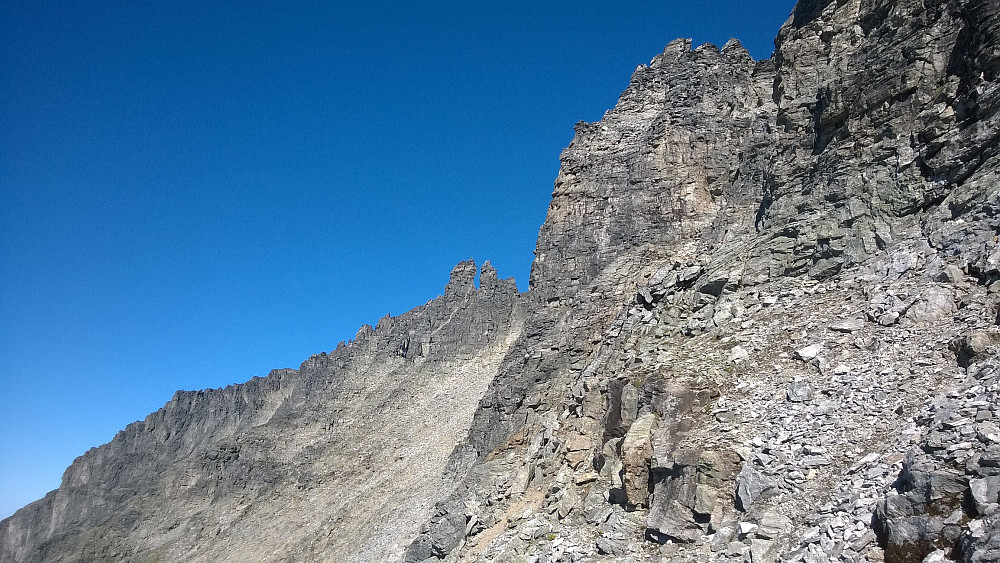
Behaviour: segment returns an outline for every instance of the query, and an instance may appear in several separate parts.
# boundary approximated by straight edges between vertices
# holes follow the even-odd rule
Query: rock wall
[[[483,265],[478,289],[472,284],[478,268],[470,261],[457,265],[444,295],[397,318],[384,317],[376,327],[362,327],[354,341],[308,359],[298,370],[276,370],[267,377],[222,389],[178,393],[164,408],[127,427],[110,442],[79,457],[65,473],[61,487],[0,523],[0,561],[194,561],[313,560],[366,561],[399,558],[443,493],[438,482],[453,448],[465,435],[475,407],[523,325],[524,307],[513,280],[499,280],[490,264]]]
[[[944,537],[936,503],[912,504],[907,521],[875,508],[898,489],[915,498],[907,452],[919,441],[917,412],[968,377],[949,343],[972,328],[996,332],[997,233],[996,5],[980,2],[845,2],[800,2],[778,36],[774,60],[755,62],[733,41],[720,49],[677,41],[635,75],[616,107],[596,124],[580,124],[563,161],[533,265],[531,294],[538,310],[528,322],[530,337],[508,362],[480,407],[468,442],[457,488],[408,553],[408,560],[742,560],[921,560],[926,556],[982,558],[993,525],[974,510],[954,515]],[[988,478],[980,465],[956,473],[958,481]],[[964,507],[967,485],[949,490],[947,503]]]

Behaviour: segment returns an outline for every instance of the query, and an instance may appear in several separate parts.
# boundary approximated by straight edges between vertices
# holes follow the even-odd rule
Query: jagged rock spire
[[[474,282],[477,271],[477,267],[474,259],[470,259],[459,262],[453,269],[450,275],[450,279],[445,289],[445,296],[456,295],[463,295],[471,293],[475,290]]]

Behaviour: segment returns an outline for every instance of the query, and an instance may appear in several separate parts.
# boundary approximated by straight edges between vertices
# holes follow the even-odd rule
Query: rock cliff
[[[755,62],[735,40],[720,48],[675,40],[647,66],[638,67],[616,107],[595,124],[580,123],[563,161],[538,241],[529,292],[521,294],[489,266],[460,263],[441,298],[362,330],[354,341],[289,369],[220,390],[178,393],[165,407],[73,462],[59,489],[0,523],[0,561],[152,560],[507,561],[1000,561],[1000,108],[1000,5],[990,0],[801,0],[778,34],[773,59]]]

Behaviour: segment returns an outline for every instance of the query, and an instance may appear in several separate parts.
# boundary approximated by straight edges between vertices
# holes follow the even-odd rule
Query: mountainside
[[[460,263],[441,298],[362,330],[353,341],[289,369],[220,390],[180,392],[160,410],[74,461],[59,488],[0,523],[0,561],[810,561],[1000,561],[1000,4],[992,0],[802,0],[780,30],[773,59],[755,62],[734,39],[721,48],[675,40],[647,66],[638,67],[617,105],[595,124],[581,123],[562,160],[526,294],[487,264]]]

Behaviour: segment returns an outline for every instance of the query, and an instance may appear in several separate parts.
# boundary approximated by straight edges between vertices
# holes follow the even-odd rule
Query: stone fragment
[[[736,413],[729,411],[721,411],[714,414],[718,421],[724,423],[730,423],[734,421],[737,417]]]
[[[794,380],[789,383],[786,391],[786,395],[789,401],[794,402],[806,402],[811,400],[813,393],[811,383],[807,380]]]
[[[809,468],[822,466],[830,464],[830,460],[826,457],[821,455],[811,455],[809,456],[804,456],[801,460],[801,464],[805,467]]]
[[[730,351],[728,359],[731,362],[737,363],[748,358],[749,356],[749,352],[741,346],[738,345],[733,347]]]
[[[952,314],[956,311],[956,307],[952,291],[946,287],[936,286],[929,286],[918,299],[907,311],[907,317],[917,322],[933,322]]]
[[[632,423],[621,445],[623,472],[623,482],[626,501],[630,506],[648,506],[649,494],[649,472],[653,449],[651,438],[652,431],[657,419],[655,414],[647,413]]]
[[[752,503],[762,495],[773,489],[774,485],[772,481],[766,476],[748,463],[744,463],[736,481],[736,505],[739,510],[746,511],[750,507]]]
[[[851,549],[857,552],[861,552],[866,548],[874,543],[877,538],[874,532],[870,529],[866,529],[862,536],[854,540],[851,544]]]
[[[955,284],[964,281],[965,275],[961,268],[953,264],[947,264],[936,277],[937,281]]]
[[[861,319],[846,319],[833,322],[829,326],[830,329],[837,332],[848,333],[855,332],[864,328],[865,321]]]
[[[851,472],[857,471],[862,468],[878,460],[880,456],[877,452],[872,452],[867,454],[852,465],[850,469]]]
[[[698,484],[695,489],[695,494],[693,510],[696,515],[706,517],[711,516],[715,509],[718,493],[715,488],[707,485]]]
[[[815,343],[799,349],[795,350],[796,357],[804,361],[809,361],[817,357],[823,351],[824,347],[822,343]]]
[[[792,523],[791,519],[784,515],[773,510],[767,510],[760,515],[759,526],[755,533],[757,537],[770,540],[775,540],[782,534],[788,534],[792,529]]]
[[[732,541],[726,548],[725,554],[731,558],[739,558],[743,561],[745,557],[749,557],[749,546],[743,542],[737,541]]]
[[[599,491],[598,487],[593,487],[584,499],[583,511],[583,515],[586,521],[591,524],[599,524],[605,522],[611,515],[613,511],[612,505],[606,501],[603,494]]]
[[[752,539],[750,542],[751,563],[772,563],[777,561],[777,550],[773,549],[775,545],[773,541],[762,539]]]
[[[596,547],[599,553],[614,556],[619,556],[625,554],[628,548],[626,542],[621,539],[606,536],[602,536],[597,539]]]
[[[694,542],[704,533],[702,526],[696,519],[692,508],[681,503],[681,499],[673,498],[662,500],[657,498],[647,518],[647,535],[652,539],[660,543],[664,543],[668,541],[689,543]]]
[[[989,349],[992,344],[992,339],[986,331],[977,330],[952,341],[951,347],[956,353],[958,364],[962,367],[968,367],[973,363],[978,362],[987,357]]]
[[[976,510],[979,515],[985,515],[992,505],[995,506],[1000,500],[1000,476],[994,475],[983,478],[970,480],[969,484],[971,496],[974,502]]]
[[[710,548],[713,552],[724,551],[737,535],[737,528],[730,523],[718,528],[713,536]]]

